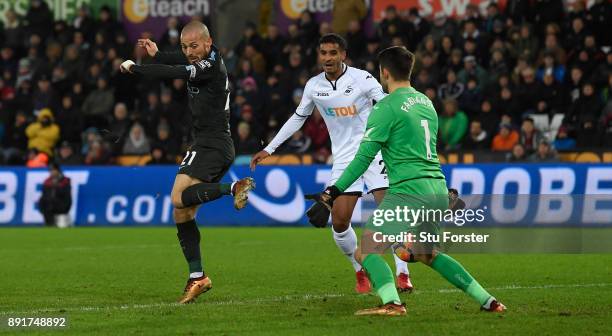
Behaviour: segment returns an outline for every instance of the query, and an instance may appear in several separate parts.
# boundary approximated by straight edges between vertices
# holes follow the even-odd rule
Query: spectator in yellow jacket
[[[25,132],[28,139],[28,148],[34,148],[49,155],[52,155],[53,149],[58,141],[60,136],[60,127],[54,122],[53,115],[50,109],[45,108],[40,111],[36,122],[34,122],[27,127]]]

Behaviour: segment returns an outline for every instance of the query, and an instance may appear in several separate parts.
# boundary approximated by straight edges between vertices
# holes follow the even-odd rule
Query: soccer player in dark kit
[[[177,226],[179,241],[189,267],[189,279],[179,303],[191,303],[201,294],[212,288],[212,282],[203,270],[200,251],[200,233],[194,217],[200,204],[215,200],[224,195],[233,195],[235,208],[240,209],[246,206],[248,192],[254,188],[255,184],[252,178],[245,178],[230,184],[219,183],[233,162],[235,155],[229,128],[229,84],[225,65],[217,48],[213,45],[208,28],[202,22],[192,21],[183,28],[180,39],[182,52],[159,52],[155,43],[148,39],[139,40],[138,45],[146,49],[148,54],[159,64],[138,65],[129,59],[121,64],[121,71],[161,79],[186,79],[193,124],[192,130],[194,141],[180,165],[171,194],[172,203],[174,207],[173,217]]]

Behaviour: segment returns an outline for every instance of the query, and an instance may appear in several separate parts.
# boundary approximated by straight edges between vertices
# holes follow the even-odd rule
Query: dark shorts
[[[202,181],[203,182],[215,183],[220,181],[227,172],[234,161],[235,155],[233,143],[229,142],[220,145],[210,146],[200,143],[196,143],[190,147],[181,163],[177,174],[184,174]]]

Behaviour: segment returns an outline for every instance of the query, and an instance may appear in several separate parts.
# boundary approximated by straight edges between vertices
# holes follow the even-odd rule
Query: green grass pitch
[[[200,297],[196,304],[180,306],[173,303],[179,296],[186,280],[186,266],[179,248],[174,228],[86,228],[63,230],[33,229],[0,229],[0,322],[0,333],[28,334],[47,333],[57,334],[116,335],[132,334],[159,335],[440,335],[492,334],[535,335],[612,335],[612,254],[588,255],[522,254],[455,255],[482,284],[509,307],[509,311],[502,315],[482,313],[470,298],[450,286],[436,273],[421,265],[411,265],[412,278],[417,290],[411,294],[401,294],[408,308],[408,316],[393,318],[352,316],[355,310],[380,304],[375,295],[358,295],[354,293],[354,275],[349,264],[335,246],[330,231],[310,228],[201,228],[205,270],[213,281],[214,289]],[[7,317],[66,316],[70,325],[64,329],[11,329],[6,326]]]

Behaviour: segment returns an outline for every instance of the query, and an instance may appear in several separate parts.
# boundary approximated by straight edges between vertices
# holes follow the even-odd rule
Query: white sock
[[[394,252],[393,254],[394,258],[396,267],[396,276],[397,276],[402,273],[409,275],[408,264],[408,263],[399,258]]]
[[[234,190],[234,185],[238,182],[236,181],[235,181],[231,183],[230,192],[230,193],[233,197],[234,194],[233,192]]]
[[[492,302],[496,300],[492,295],[485,303],[482,307],[485,309],[489,309]]]
[[[190,272],[189,278],[191,279],[198,278],[203,276],[203,272],[192,272],[191,274]]]
[[[346,256],[349,260],[353,266],[356,272],[361,271],[362,267],[356,260],[354,256],[357,246],[357,237],[355,232],[350,224],[346,231],[339,233],[335,231],[332,226],[333,236],[337,246]]]

